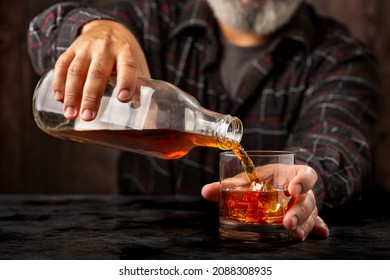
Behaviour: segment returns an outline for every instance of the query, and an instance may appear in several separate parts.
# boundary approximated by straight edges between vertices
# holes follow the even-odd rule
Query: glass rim
[[[293,156],[296,154],[295,153],[291,151],[275,150],[245,150],[245,151],[249,157],[259,157],[259,156],[263,157],[282,156]],[[233,151],[229,150],[230,151],[224,151],[220,153],[220,157],[226,156],[227,157],[236,157],[236,156]]]

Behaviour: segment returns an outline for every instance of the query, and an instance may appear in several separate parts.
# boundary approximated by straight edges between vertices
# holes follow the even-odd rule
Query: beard
[[[232,28],[247,33],[253,33],[257,35],[268,35],[274,32],[288,22],[300,4],[304,0],[221,0],[207,0],[210,6],[213,10],[216,18]]]

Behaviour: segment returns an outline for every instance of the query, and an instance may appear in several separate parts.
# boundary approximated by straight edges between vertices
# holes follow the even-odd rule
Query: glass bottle
[[[33,100],[33,112],[36,123],[42,130],[51,135],[59,138],[100,145],[166,159],[180,158],[185,155],[193,148],[199,146],[213,147],[227,150],[231,148],[233,144],[238,144],[242,138],[243,130],[241,121],[235,117],[214,112],[203,108],[195,98],[169,83],[163,81],[144,78],[137,78],[137,89],[131,101],[127,103],[123,103],[117,100],[115,87],[116,78],[114,74],[110,77],[96,117],[93,121],[84,121],[79,117],[73,120],[66,119],[63,114],[63,103],[55,100],[52,93],[52,87],[53,69],[41,78],[35,90]]]

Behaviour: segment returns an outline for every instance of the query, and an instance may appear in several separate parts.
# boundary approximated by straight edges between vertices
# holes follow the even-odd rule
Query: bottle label
[[[140,86],[140,92],[139,101],[134,100],[127,103],[120,102],[117,98],[117,89],[115,88],[111,96],[103,96],[98,115],[94,121],[87,122],[77,118],[75,125],[75,130],[109,129],[113,130],[124,129],[132,129],[137,130],[148,129],[152,129],[156,127],[157,107],[152,101],[152,97],[155,91],[152,88]]]
[[[36,110],[39,111],[43,111],[47,112],[54,113],[61,115],[63,114],[63,103],[59,101],[56,100],[53,96],[52,85],[53,71],[49,71],[51,72],[48,72],[46,78],[41,80],[40,82],[39,89],[39,94],[36,94],[37,101],[35,102]]]

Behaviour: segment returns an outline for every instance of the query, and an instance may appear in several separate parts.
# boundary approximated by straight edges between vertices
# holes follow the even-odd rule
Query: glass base
[[[286,240],[290,240],[291,238],[290,232],[284,228],[283,224],[248,224],[236,222],[228,221],[220,219],[220,226],[219,228],[220,236],[224,238],[240,240],[247,241],[271,241]]]

